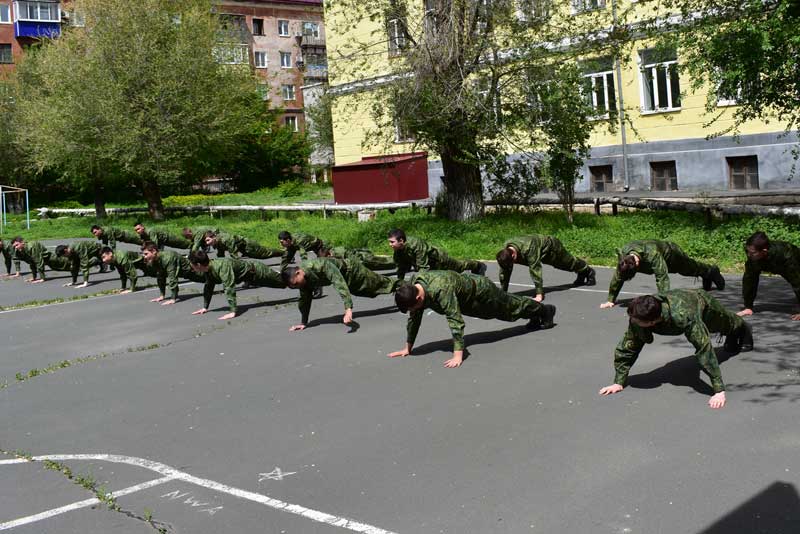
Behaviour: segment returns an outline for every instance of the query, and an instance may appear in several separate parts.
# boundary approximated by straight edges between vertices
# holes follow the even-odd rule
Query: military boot
[[[736,354],[753,350],[753,343],[752,328],[748,323],[744,322],[743,325],[727,336],[724,346],[724,349],[731,354]]]
[[[725,279],[721,274],[717,266],[712,266],[709,270],[707,274],[702,277],[703,281],[703,289],[706,291],[710,291],[712,288],[712,282],[715,287],[720,290],[724,290],[725,286]]]
[[[576,279],[573,283],[573,286],[584,286],[582,285],[592,286],[596,285],[596,273],[594,269],[590,267],[586,270],[579,272]]]
[[[543,306],[541,315],[530,320],[527,326],[530,329],[547,329],[551,328],[555,325],[554,320],[556,313],[556,307],[552,305],[547,304]]]

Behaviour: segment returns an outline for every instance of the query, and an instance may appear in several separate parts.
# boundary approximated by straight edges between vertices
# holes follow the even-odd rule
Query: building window
[[[268,100],[269,98],[269,85],[266,83],[261,82],[263,83],[258,83],[256,91],[262,99],[263,100]]]
[[[616,109],[616,100],[613,71],[613,59],[609,58],[604,58],[588,62],[583,67],[584,76],[583,95],[587,102],[595,111],[595,118],[608,118],[611,111]]]
[[[236,44],[224,43],[215,46],[213,53],[216,61],[222,64],[244,64],[249,65],[249,50],[247,44]]]
[[[298,121],[296,116],[285,116],[284,120],[286,127],[290,128],[292,131],[297,132],[299,131],[298,125]]]
[[[283,100],[287,101],[291,101],[295,100],[295,85],[282,85],[282,94]]]
[[[12,48],[12,44],[0,44],[0,63],[4,63],[8,64],[13,63]]]
[[[667,111],[680,109],[681,104],[680,97],[680,87],[676,52],[674,50],[665,52],[660,50],[645,50],[640,52],[641,74],[642,111]]]
[[[316,38],[320,38],[320,31],[319,24],[315,22],[303,22],[302,29],[302,35],[311,37]]]
[[[10,6],[6,4],[0,4],[0,23],[5,24],[11,24],[10,10]]]
[[[291,68],[292,66],[292,60],[291,53],[289,52],[280,52],[280,62],[281,68]]]
[[[79,10],[73,9],[67,12],[67,17],[70,26],[75,27],[85,27],[85,16],[83,12]],[[178,20],[176,24],[180,24],[180,20]]]
[[[267,52],[263,51],[254,51],[254,62],[256,68],[267,68],[268,64],[268,59]]]
[[[605,165],[603,166],[591,166],[589,167],[591,179],[591,190],[595,192],[610,192],[615,190],[613,179],[613,167],[610,165]]]
[[[252,21],[253,32],[252,30],[253,35],[258,36],[264,36],[264,23],[263,19],[259,18],[253,18]]]
[[[579,13],[599,9],[605,8],[605,0],[572,0],[572,13]]]
[[[289,21],[287,20],[278,20],[278,35],[283,37],[287,37],[290,35],[289,30]]]
[[[729,174],[729,188],[740,190],[759,189],[758,166],[758,161],[757,156],[746,156],[742,157],[728,157],[727,159]]]
[[[402,19],[397,18],[388,20],[387,25],[388,37],[389,53],[390,57],[398,56],[406,46],[405,22]]]
[[[651,162],[651,190],[656,191],[667,191],[678,190],[676,165],[675,161],[665,161],[661,162]]]
[[[552,0],[517,0],[517,17],[520,21],[525,22],[543,21],[549,18]]]
[[[410,143],[414,142],[414,137],[407,127],[399,119],[395,119],[395,137],[394,142],[399,144],[406,143]]]
[[[16,2],[15,16],[15,20],[20,21],[52,22],[56,23],[60,23],[60,8],[58,3],[34,1],[20,0]]]

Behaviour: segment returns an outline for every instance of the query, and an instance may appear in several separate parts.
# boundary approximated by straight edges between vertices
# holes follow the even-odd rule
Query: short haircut
[[[621,279],[627,281],[633,278],[637,271],[637,266],[635,256],[631,254],[621,257],[620,259],[617,268]]]
[[[210,230],[208,231],[206,231],[203,235],[205,240],[205,238],[207,238],[211,237],[212,238],[216,237],[216,233],[214,231]]]
[[[188,259],[191,264],[206,266],[209,264],[209,259],[208,254],[204,251],[200,250],[196,250],[189,253]]]
[[[23,242],[24,242],[24,238],[21,236],[17,236],[12,239],[12,243]]]
[[[102,248],[100,252],[101,255],[111,253],[113,253],[113,251],[110,247],[106,246]]]
[[[55,253],[57,257],[61,257],[66,255],[66,252],[69,247],[70,246],[66,245],[61,244],[63,245],[58,245],[55,250]]]
[[[513,255],[512,251],[508,246],[499,251],[496,255],[496,259],[499,266],[504,268],[508,268],[513,266]]]
[[[331,248],[326,246],[321,246],[318,250],[316,254],[319,257],[329,257],[332,255]]]
[[[763,231],[757,231],[750,236],[745,242],[745,246],[752,248],[756,250],[765,250],[769,248],[770,244],[769,238],[767,236]]]
[[[298,267],[286,267],[281,273],[281,277],[284,283],[289,286],[295,275],[298,270]]]
[[[140,221],[136,221],[133,226],[135,227],[136,226],[144,226],[142,222]]]
[[[653,321],[657,319],[661,316],[662,307],[661,302],[652,295],[645,295],[634,298],[630,303],[627,309],[628,316],[644,321]]]
[[[397,240],[407,241],[405,240],[407,240],[405,232],[401,229],[396,228],[391,230],[390,230],[387,237],[389,238],[393,238]]]
[[[93,225],[90,230],[92,232],[94,232],[96,230],[104,230],[98,225]]]
[[[293,238],[290,232],[286,231],[281,231],[278,235],[278,239],[281,240],[292,240]]]
[[[146,250],[152,252],[160,252],[156,243],[152,241],[145,241],[142,246],[142,251]]]
[[[416,303],[416,299],[418,294],[418,290],[414,284],[408,283],[404,283],[396,290],[395,299],[396,304],[401,312],[405,313]]]

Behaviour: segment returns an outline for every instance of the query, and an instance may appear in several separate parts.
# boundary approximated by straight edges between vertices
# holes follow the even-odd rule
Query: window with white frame
[[[10,9],[10,5],[6,4],[0,4],[0,24],[10,24],[11,22]]]
[[[267,83],[261,82],[262,83],[258,83],[256,90],[259,95],[260,97],[261,95],[262,100],[268,100],[269,98],[269,86]]]
[[[295,116],[285,116],[284,121],[285,125],[293,131],[298,132],[299,130],[297,117]]]
[[[292,66],[292,57],[290,52],[280,52],[280,62],[281,68],[291,68]]]
[[[223,64],[249,64],[249,52],[247,44],[225,43],[221,43],[214,47],[213,54],[216,61]]]
[[[614,63],[612,58],[601,58],[588,61],[581,65],[583,72],[583,95],[587,102],[595,111],[595,118],[608,118],[611,111],[616,109],[616,96],[615,92],[613,68]]]
[[[283,100],[287,101],[291,101],[295,100],[295,85],[285,84],[282,87],[282,94]]]
[[[410,143],[414,142],[414,137],[406,125],[399,119],[395,119],[394,123],[395,131],[394,142],[399,144],[406,143]]]
[[[306,21],[302,25],[302,35],[311,37],[316,38],[320,38],[320,27],[318,23]]]
[[[73,9],[68,12],[67,18],[68,16],[69,25],[73,27],[85,27],[85,17],[84,13],[80,10]],[[180,20],[176,23],[180,25]]]
[[[15,8],[14,12],[16,21],[56,22],[60,22],[60,8],[58,3],[38,1],[20,0],[15,1]]]
[[[387,21],[388,40],[389,52],[389,56],[398,56],[406,46],[406,38],[405,21],[399,18],[395,18]]]
[[[267,68],[268,64],[268,57],[266,51],[254,51],[254,63],[256,68]]]
[[[676,51],[650,50],[642,50],[640,54],[641,71],[640,71],[641,105],[643,111],[664,111],[677,110],[681,108],[680,86]]]
[[[604,8],[606,4],[605,0],[571,0],[572,8],[572,13],[579,13]]]
[[[517,18],[523,22],[532,22],[544,20],[549,18],[552,4],[552,0],[517,0]]]
[[[278,35],[283,37],[287,37],[290,35],[289,30],[289,21],[287,20],[278,20]]]
[[[13,63],[12,46],[11,44],[2,43],[0,46],[0,64],[8,64]]]

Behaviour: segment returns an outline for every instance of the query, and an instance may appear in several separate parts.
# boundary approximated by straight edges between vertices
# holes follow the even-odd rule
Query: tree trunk
[[[99,181],[94,181],[94,201],[96,216],[97,219],[105,219],[107,216],[106,208],[105,193],[104,189],[102,185]]]
[[[441,154],[444,174],[443,180],[447,219],[455,221],[468,221],[481,218],[484,213],[483,191],[480,167],[475,164],[458,161],[449,153]]]
[[[152,219],[158,221],[162,221],[165,217],[163,204],[159,185],[155,179],[147,179],[143,181],[143,193],[148,205],[149,214]]]

